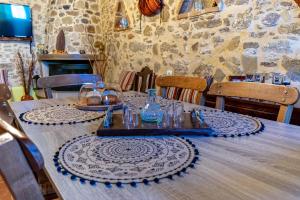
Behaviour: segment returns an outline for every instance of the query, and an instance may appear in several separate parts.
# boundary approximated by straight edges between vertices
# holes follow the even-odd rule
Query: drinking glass
[[[169,117],[172,119],[174,118],[175,110],[175,104],[173,100],[170,100],[168,103],[167,108],[167,112]]]
[[[279,73],[275,73],[273,74],[272,83],[276,85],[281,85],[282,83],[282,75]]]
[[[137,111],[131,107],[128,107],[125,111],[123,118],[123,119],[125,126],[129,128],[138,126],[139,124],[139,116]]]
[[[291,84],[291,80],[289,76],[287,75],[283,75],[282,78],[282,84],[285,85],[290,85]]]
[[[184,115],[184,106],[182,102],[176,102],[175,105],[174,110],[175,108],[175,115],[176,121],[182,122],[184,118],[183,113]],[[177,119],[178,117],[178,121]]]
[[[171,123],[171,121],[170,117],[168,113],[167,107],[165,107],[161,109],[160,116],[158,118],[157,124],[158,128],[166,128],[170,127]]]
[[[254,82],[255,80],[255,76],[252,74],[247,74],[246,77],[245,81],[248,82]]]
[[[180,127],[183,120],[183,108],[182,108],[183,106],[179,103],[175,103],[173,119],[173,126],[176,128]]]

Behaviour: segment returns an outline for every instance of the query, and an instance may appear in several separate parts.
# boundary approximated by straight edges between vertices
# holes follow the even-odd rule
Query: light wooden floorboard
[[[11,200],[13,199],[8,188],[7,188],[6,184],[1,175],[0,176],[0,200]]]

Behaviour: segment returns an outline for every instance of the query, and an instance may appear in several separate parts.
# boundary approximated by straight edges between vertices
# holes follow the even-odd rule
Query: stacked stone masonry
[[[164,74],[168,70],[172,70],[174,74],[195,75],[214,75],[216,81],[224,81],[228,75],[237,75],[249,73],[267,73],[276,72],[285,73],[292,70],[296,75],[295,79],[300,80],[300,9],[294,1],[290,0],[223,0],[226,6],[223,12],[207,14],[197,17],[177,20],[178,1],[172,0],[165,0],[165,7],[161,15],[153,17],[142,17],[142,29],[140,29],[140,16],[135,1],[124,0],[131,22],[131,30],[123,32],[113,32],[112,23],[109,19],[113,19],[111,11],[117,0],[102,0],[101,7],[104,33],[112,36],[107,43],[110,71],[109,78],[113,81],[117,81],[119,74],[123,69],[138,70],[147,65],[159,74]]]

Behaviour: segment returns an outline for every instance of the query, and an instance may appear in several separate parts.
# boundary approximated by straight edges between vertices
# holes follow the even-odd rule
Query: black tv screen
[[[31,10],[29,6],[17,5],[0,3],[0,37],[19,37],[28,38],[32,37],[32,25]]]

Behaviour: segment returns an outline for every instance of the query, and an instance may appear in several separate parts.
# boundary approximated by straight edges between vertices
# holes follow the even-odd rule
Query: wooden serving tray
[[[75,105],[75,106],[77,109],[89,111],[103,111],[107,110],[109,106],[105,105],[93,106],[89,106],[85,104],[82,104],[78,103],[76,104]],[[119,104],[112,105],[114,110],[121,109],[123,105],[122,103],[117,103]]]
[[[212,136],[213,130],[205,123],[201,123],[197,120],[192,118],[190,113],[184,113],[184,120],[179,128],[172,127],[168,128],[158,128],[155,123],[147,123],[143,122],[139,116],[139,126],[131,128],[127,128],[123,123],[122,114],[113,114],[113,125],[109,128],[104,128],[103,121],[97,131],[97,136],[138,136],[161,135],[191,135],[208,136]]]

